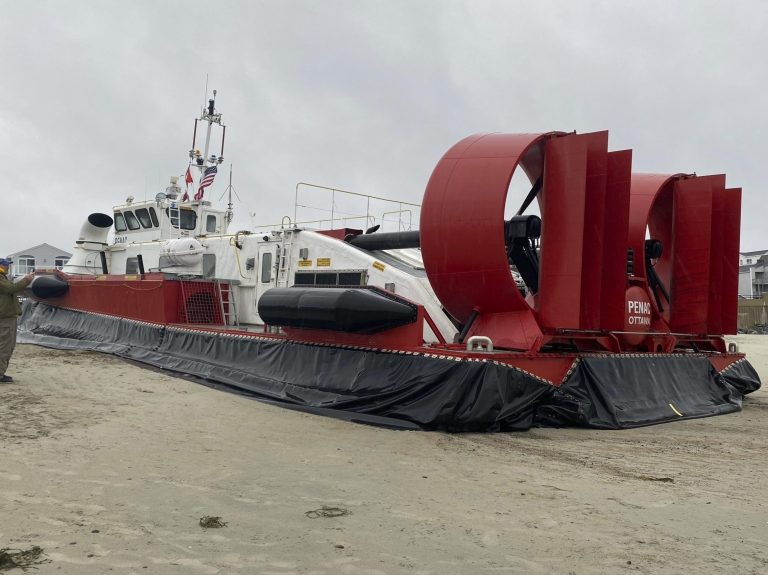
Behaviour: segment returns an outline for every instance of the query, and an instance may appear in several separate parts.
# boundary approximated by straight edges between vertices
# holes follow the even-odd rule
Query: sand
[[[768,449],[768,390],[752,394],[738,414],[617,432],[574,429],[536,429],[526,433],[456,435],[385,430],[292,411],[212,389],[91,352],[62,352],[21,344],[10,364],[18,384],[0,386],[0,548],[42,547],[49,563],[38,565],[36,573],[85,574],[125,573],[198,574],[462,574],[717,573],[760,574],[768,573]],[[768,382],[768,336],[739,336],[736,341]],[[198,523],[203,516],[220,517],[225,527],[205,529]]]

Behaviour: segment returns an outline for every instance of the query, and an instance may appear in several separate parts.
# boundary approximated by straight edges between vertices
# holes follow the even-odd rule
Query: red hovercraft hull
[[[26,303],[19,340],[62,348],[95,349],[205,379],[210,383],[298,409],[392,427],[462,431],[501,431],[541,425],[572,425],[617,429],[739,411],[744,395],[760,387],[758,375],[741,354],[727,348],[723,335],[736,332],[741,189],[726,188],[724,176],[640,175],[631,173],[631,151],[608,151],[608,133],[558,134],[485,134],[468,137],[451,148],[438,163],[427,186],[421,212],[420,245],[429,282],[449,315],[462,327],[458,342],[423,343],[424,324],[432,321],[422,306],[372,287],[330,289],[324,305],[319,292],[286,288],[259,308],[282,333],[220,329],[226,307],[201,314],[188,304],[221,296],[219,282],[182,280],[166,275],[78,277],[59,275],[69,288],[65,294]],[[530,198],[539,202],[541,219],[524,215],[525,204],[514,219],[504,222],[506,195],[513,174],[519,167],[533,183]],[[512,262],[530,279],[528,295],[524,297],[509,271]],[[397,310],[398,320],[365,329],[367,317],[387,315],[381,309]],[[471,345],[477,341],[492,342],[493,350]],[[391,302],[374,313],[383,297]]]

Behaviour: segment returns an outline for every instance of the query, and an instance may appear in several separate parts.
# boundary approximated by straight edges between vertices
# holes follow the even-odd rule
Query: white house
[[[6,256],[12,262],[10,268],[8,276],[12,277],[18,277],[37,270],[61,269],[64,264],[68,261],[72,254],[56,247],[45,243],[31,247]]]
[[[766,273],[768,266],[768,250],[759,250],[761,251],[740,252],[739,271],[739,297],[746,298],[760,298],[763,294],[768,293],[768,276]]]

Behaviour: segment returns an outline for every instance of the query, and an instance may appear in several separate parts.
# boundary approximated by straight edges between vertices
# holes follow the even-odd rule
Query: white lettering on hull
[[[628,300],[627,304],[628,306],[628,325],[637,326],[651,326],[651,309],[650,302],[637,300]]]
[[[651,312],[650,302],[647,302],[635,300],[628,300],[628,313],[631,314],[636,313],[650,316]]]

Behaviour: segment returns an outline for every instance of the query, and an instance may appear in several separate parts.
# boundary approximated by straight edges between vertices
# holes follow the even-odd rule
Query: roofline
[[[44,247],[50,248],[55,251],[59,252],[60,255],[70,257],[72,256],[72,253],[68,252],[50,244],[44,242],[33,247],[29,247],[19,251],[13,253],[6,256],[9,259],[13,259],[13,257],[23,255],[28,252]]]

